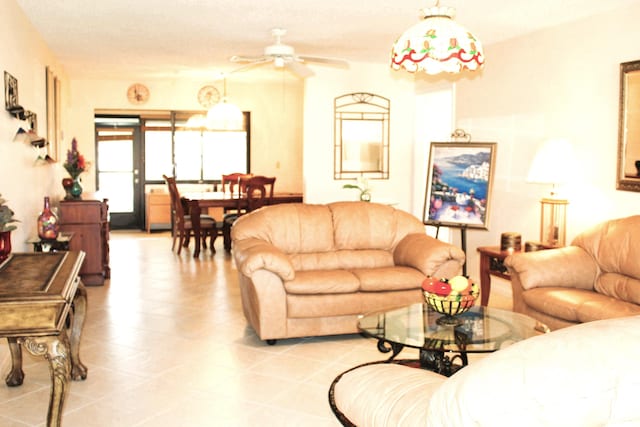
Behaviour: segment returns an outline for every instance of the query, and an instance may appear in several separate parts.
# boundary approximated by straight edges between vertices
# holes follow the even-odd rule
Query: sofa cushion
[[[352,250],[346,249],[327,252],[302,253],[300,254],[290,254],[291,263],[296,271],[305,270],[322,270],[384,267],[393,266],[393,257],[390,251],[370,249]]]
[[[360,285],[360,290],[368,292],[387,291],[410,289],[419,289],[423,280],[427,277],[414,268],[406,267],[388,267],[386,268],[356,269],[350,271],[358,278]]]
[[[351,271],[334,269],[336,270],[320,270],[298,271],[292,280],[284,281],[283,285],[287,293],[292,294],[324,294],[347,293],[357,292],[360,286],[360,281]]]
[[[405,235],[412,233],[425,233],[425,227],[415,216],[387,205],[372,203],[336,202],[328,205],[332,212],[333,220],[335,249],[379,249],[391,251]]]
[[[522,297],[527,305],[537,311],[570,322],[586,322],[608,318],[630,316],[640,313],[640,306],[595,292],[579,289],[556,287],[542,287],[528,290],[523,293]]]
[[[640,304],[640,278],[634,278],[617,273],[604,273],[600,275],[596,281],[595,287],[596,291],[620,300],[631,302],[636,304]]]
[[[635,316],[580,324],[521,341],[472,363],[449,378],[433,395],[430,401],[426,425],[442,427],[450,426],[523,427],[556,426],[560,427],[609,426],[631,426],[640,424],[640,410],[637,404],[637,393],[640,388],[640,371],[631,365],[640,358],[640,316]]]
[[[597,225],[583,232],[575,238],[572,244],[584,248],[596,261],[599,267],[603,272],[616,273],[631,277],[640,279],[640,263],[636,261],[640,259],[640,222],[640,214],[623,218],[607,221]]]
[[[287,203],[268,206],[239,217],[232,228],[232,237],[234,241],[252,238],[257,238],[269,242],[287,254],[294,253],[323,252],[334,250],[333,219],[329,206],[298,203]]]

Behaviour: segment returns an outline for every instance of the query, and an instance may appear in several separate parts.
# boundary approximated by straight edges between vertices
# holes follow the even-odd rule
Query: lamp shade
[[[207,128],[212,130],[239,131],[243,130],[244,128],[243,124],[244,118],[242,111],[235,105],[227,101],[225,96],[221,101],[216,104],[208,111],[206,120],[207,124]]]
[[[405,31],[396,41],[392,47],[391,54],[391,68],[398,70],[403,68],[410,72],[423,71],[431,75],[443,72],[457,73],[463,70],[478,70],[484,65],[484,56],[481,42],[467,30],[454,21],[455,9],[437,5],[431,8],[421,9],[424,15],[423,20]]]
[[[529,170],[527,181],[531,183],[551,184],[555,185],[567,183],[573,171],[574,157],[573,151],[570,143],[565,139],[550,139],[543,144],[537,151]]]

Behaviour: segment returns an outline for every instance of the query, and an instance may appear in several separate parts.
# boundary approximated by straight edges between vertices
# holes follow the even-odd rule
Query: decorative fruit
[[[457,292],[459,294],[463,294],[468,290],[470,283],[468,278],[464,276],[459,275],[449,279],[449,283],[453,291]]]
[[[435,292],[435,285],[438,281],[438,280],[430,276],[429,275],[422,283],[422,288],[424,291],[431,292]]]
[[[445,280],[447,279],[440,279],[439,281],[435,283],[433,292],[438,295],[445,296],[447,296],[451,294],[451,286],[448,281]]]

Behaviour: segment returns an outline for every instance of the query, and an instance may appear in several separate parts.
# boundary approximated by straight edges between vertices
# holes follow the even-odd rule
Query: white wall
[[[520,232],[524,241],[539,241],[540,217],[539,200],[551,190],[550,186],[525,183],[530,163],[539,144],[552,137],[567,138],[573,145],[578,167],[565,191],[569,200],[567,242],[587,227],[603,220],[640,213],[640,194],[615,190],[618,131],[619,63],[640,59],[638,44],[640,37],[640,4],[632,7],[543,31],[486,48],[486,66],[479,78],[457,82],[456,125],[471,133],[475,141],[493,141],[498,143],[497,161],[490,216],[489,231],[469,231],[467,252],[469,271],[476,276],[479,263],[475,248],[484,245],[499,245],[501,232]]]
[[[12,246],[14,251],[29,251],[33,249],[25,242],[32,236],[37,236],[36,225],[37,217],[43,206],[43,196],[50,196],[55,202],[65,194],[60,183],[64,173],[60,164],[50,164],[35,161],[38,155],[28,143],[13,141],[16,132],[20,127],[27,128],[27,123],[14,118],[2,108],[0,112],[0,192],[21,223],[17,224],[18,229],[12,232]],[[19,102],[26,109],[33,111],[37,114],[39,135],[46,137],[46,91],[45,68],[50,65],[60,78],[65,78],[55,59],[35,30],[14,1],[3,1],[0,16],[0,71],[7,71],[18,80]],[[1,102],[4,107],[4,95]]]
[[[334,125],[334,97],[356,92],[370,92],[390,99],[390,175],[388,180],[371,180],[372,194],[372,202],[393,203],[398,207],[410,211],[413,205],[413,160],[415,101],[413,86],[413,79],[409,76],[401,76],[391,70],[387,64],[351,63],[349,70],[315,67],[316,75],[306,80],[304,103],[304,146],[303,150],[304,192],[306,202],[315,203],[324,203],[340,200],[357,200],[359,195],[356,190],[343,189],[342,185],[350,181],[333,179],[334,169],[333,163]]]

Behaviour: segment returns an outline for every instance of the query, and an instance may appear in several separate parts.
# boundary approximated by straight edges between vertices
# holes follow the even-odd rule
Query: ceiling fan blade
[[[230,61],[236,63],[254,63],[265,62],[273,59],[271,58],[263,56],[265,55],[255,56],[250,56],[234,55],[229,58]]]
[[[312,62],[339,66],[345,68],[349,68],[349,63],[343,59],[326,57],[319,57],[300,55],[297,57],[305,62]]]
[[[295,74],[302,78],[313,76],[315,73],[309,68],[303,64],[294,60],[285,62],[284,66]]]

